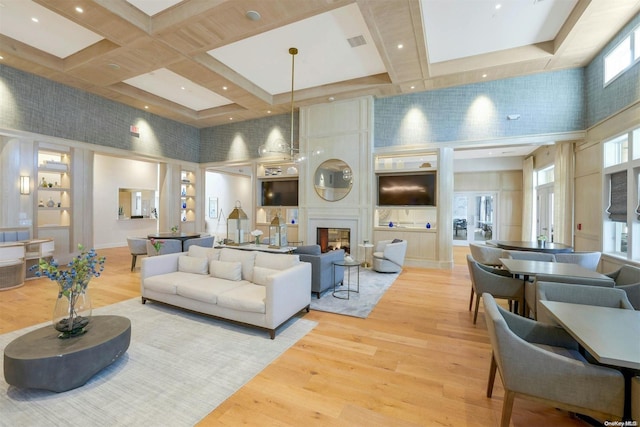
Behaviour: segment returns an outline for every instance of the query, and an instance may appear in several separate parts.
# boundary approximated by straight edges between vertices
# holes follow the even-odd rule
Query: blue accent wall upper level
[[[0,128],[14,129],[137,152],[146,155],[159,156],[193,162],[199,162],[199,129],[154,115],[110,100],[6,66],[0,65]],[[140,137],[131,136],[130,125],[139,126]]]
[[[637,26],[640,25],[640,14],[638,14],[615,36],[586,68],[587,119],[586,123],[587,127],[591,127],[608,117],[630,105],[640,101],[640,62],[638,62],[628,70],[604,87],[604,56],[613,48]],[[636,51],[640,46],[635,46]]]
[[[470,141],[532,135],[577,131],[584,129],[584,76],[582,68],[472,84],[375,100],[375,148],[459,141]],[[508,120],[507,115],[518,114],[519,120]]]

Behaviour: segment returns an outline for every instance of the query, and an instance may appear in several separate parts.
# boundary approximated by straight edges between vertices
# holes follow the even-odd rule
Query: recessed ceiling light
[[[113,70],[117,70],[121,68],[120,67],[118,64],[114,63],[110,63],[109,62],[108,67]]]
[[[82,8],[78,6],[78,7],[75,8],[75,11],[79,13],[83,13],[83,9]]]
[[[226,91],[228,88],[227,86],[223,86],[222,89]]]
[[[332,102],[336,99],[332,96],[327,99],[331,102]]]
[[[267,113],[270,114],[273,112],[271,110],[267,110]]]
[[[485,74],[482,74],[482,78],[486,78],[487,76],[486,72]]]
[[[40,22],[38,21],[40,20],[36,17],[32,17],[31,20],[36,23]]]
[[[179,87],[182,89],[180,90],[185,90],[185,87],[183,86]]]
[[[4,58],[4,57],[0,55],[0,60],[3,60]]]
[[[247,11],[245,15],[248,19],[253,21],[257,21],[261,19],[261,16],[259,12],[252,10],[248,11]]]
[[[415,87],[413,84],[411,87],[410,85],[410,89],[413,89],[411,90],[415,89]]]
[[[233,117],[230,117],[229,120],[232,121],[233,119]]]
[[[149,109],[149,106],[147,105],[144,106],[145,109]]]
[[[397,47],[399,49],[403,49],[404,45],[403,47],[403,44],[398,44]]]
[[[495,5],[495,9],[498,10],[500,9],[502,5],[499,3]]]

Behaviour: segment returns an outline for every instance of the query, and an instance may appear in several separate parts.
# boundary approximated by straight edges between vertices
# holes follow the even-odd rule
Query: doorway
[[[548,242],[554,242],[553,229],[554,196],[554,191],[553,184],[546,184],[536,188],[537,196],[536,200],[537,204],[537,224],[536,235],[538,236],[545,235]]]
[[[468,192],[456,192],[454,195],[453,218],[452,237],[453,235],[453,244],[457,246],[462,246],[466,245],[470,242],[482,242],[497,238],[496,228],[497,220],[496,214],[497,208],[497,193],[479,192],[470,193]]]

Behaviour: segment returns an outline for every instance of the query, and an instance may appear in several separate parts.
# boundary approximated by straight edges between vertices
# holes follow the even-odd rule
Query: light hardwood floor
[[[237,426],[242,424],[265,426],[498,426],[504,390],[497,379],[492,399],[485,396],[491,351],[482,310],[474,327],[468,310],[470,286],[465,257],[468,249],[455,247],[454,252],[455,267],[451,270],[406,268],[366,320],[314,311],[300,315],[319,323],[316,328],[201,421],[198,426]],[[57,286],[46,278],[28,281],[23,287],[0,292],[0,334],[50,320]],[[103,276],[91,282],[91,294],[94,308],[139,296],[139,267],[130,273],[130,256],[126,247],[97,251],[108,258]],[[582,421],[570,418],[566,412],[522,399],[516,399],[512,419],[512,426],[582,426]]]

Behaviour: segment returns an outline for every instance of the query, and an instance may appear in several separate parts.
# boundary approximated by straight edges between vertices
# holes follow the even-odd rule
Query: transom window
[[[640,59],[640,26],[638,26],[604,57],[604,84],[606,86],[610,82],[630,68]]]

